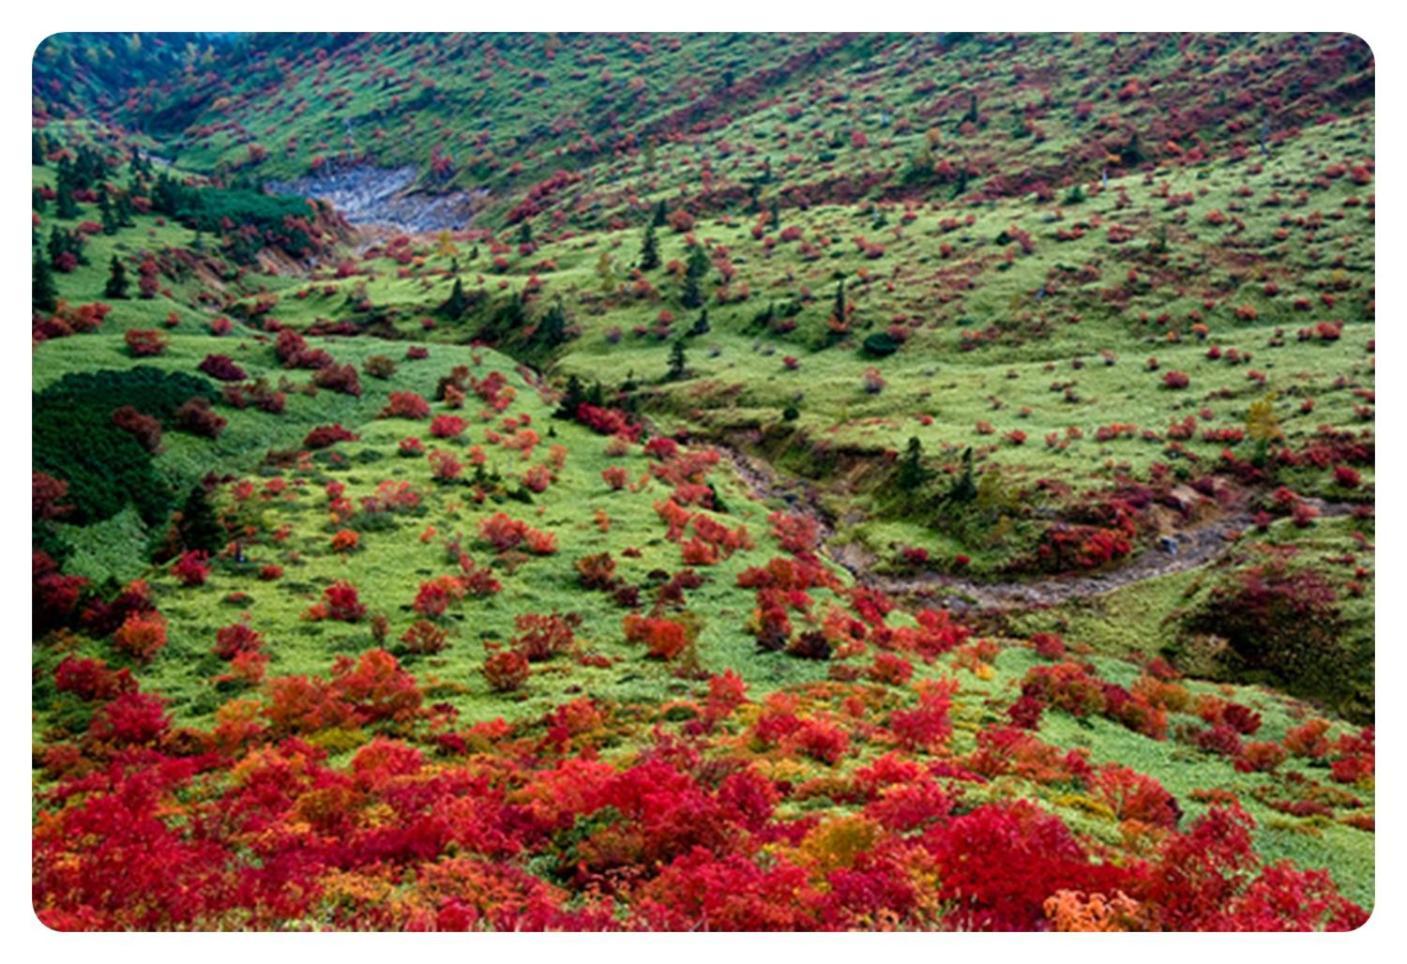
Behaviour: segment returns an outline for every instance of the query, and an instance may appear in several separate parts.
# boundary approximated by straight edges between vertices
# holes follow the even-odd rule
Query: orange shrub
[[[143,662],[148,662],[166,645],[167,639],[166,619],[155,609],[143,612],[130,612],[122,624],[113,635],[113,642],[121,651]]]

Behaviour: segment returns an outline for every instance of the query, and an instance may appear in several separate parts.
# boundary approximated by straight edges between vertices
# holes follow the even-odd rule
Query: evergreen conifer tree
[[[57,291],[49,261],[36,252],[33,264],[32,277],[32,298],[33,310],[43,312],[53,312],[57,306]]]
[[[126,274],[125,268],[117,256],[113,256],[110,265],[110,273],[104,289],[105,298],[120,300],[128,298],[128,287],[129,283]]]
[[[647,227],[642,243],[639,261],[639,266],[642,271],[649,271],[659,267],[660,263],[660,257],[655,227],[653,223]]]

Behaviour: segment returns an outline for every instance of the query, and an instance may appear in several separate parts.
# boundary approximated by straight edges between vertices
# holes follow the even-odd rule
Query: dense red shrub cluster
[[[208,438],[217,438],[223,431],[228,423],[226,419],[213,410],[208,399],[200,396],[186,401],[175,411],[173,418],[178,428],[192,434]]]
[[[357,440],[358,436],[338,423],[320,426],[309,431],[303,442],[304,448],[311,450],[318,450],[330,447],[340,442]]]
[[[140,358],[158,356],[164,353],[168,345],[168,341],[165,335],[157,329],[129,329],[124,335],[124,341],[131,356]]]
[[[618,410],[583,403],[578,406],[575,415],[575,420],[599,434],[617,436],[632,442],[637,441],[643,431],[643,426],[632,424],[626,414]]]
[[[575,628],[581,624],[581,616],[574,614],[563,615],[554,612],[550,614],[521,614],[515,617],[516,634],[512,640],[512,648],[523,655],[530,662],[543,662],[570,651],[575,643]]]
[[[208,555],[202,550],[192,550],[184,553],[180,556],[172,567],[172,573],[184,586],[191,587],[201,586],[205,583],[211,573],[211,567],[208,560]]]
[[[1074,661],[1032,667],[1023,678],[1020,696],[1007,712],[1015,725],[1035,730],[1045,709],[1057,709],[1078,717],[1103,716],[1152,739],[1162,740],[1166,736],[1168,724],[1166,707],[1148,687],[1136,687],[1132,690],[1100,678],[1089,666]]]
[[[340,580],[325,588],[323,592],[323,599],[312,606],[304,613],[304,618],[312,621],[331,620],[353,623],[358,622],[366,615],[366,607],[360,600],[358,591],[352,584]]]
[[[246,371],[227,355],[211,354],[205,357],[198,366],[198,370],[220,381],[232,382],[243,381],[248,377]]]
[[[275,343],[275,353],[284,368],[320,369],[333,364],[334,360],[330,354],[322,349],[311,349],[303,336],[291,329],[286,328],[279,330]]]
[[[165,618],[158,612],[152,610],[129,613],[112,635],[113,645],[122,652],[142,662],[149,662],[167,644],[167,626]]]
[[[435,438],[448,439],[455,438],[462,434],[467,426],[466,420],[458,416],[448,415],[441,415],[435,417],[431,422],[429,429],[430,435]]]
[[[312,382],[317,387],[358,398],[363,394],[358,372],[355,366],[350,364],[338,365],[334,363],[320,367],[315,371]]]
[[[479,527],[479,538],[500,553],[521,547],[533,555],[550,555],[556,552],[556,539],[551,533],[535,529],[521,520],[513,519],[505,513],[499,512],[481,521]]]
[[[650,657],[666,661],[672,660],[681,654],[693,641],[693,632],[690,626],[680,621],[661,617],[649,617],[631,613],[624,618],[624,634],[627,641],[644,645]]]
[[[411,391],[392,391],[389,395],[387,404],[380,413],[382,418],[400,418],[414,420],[422,420],[430,416],[430,410],[429,403],[418,393]]]
[[[491,654],[485,661],[482,670],[484,676],[492,689],[497,692],[509,692],[519,689],[527,680],[531,672],[530,664],[526,656],[516,650],[508,649]]]
[[[778,693],[749,708],[746,743],[715,731],[749,702],[737,675],[714,676],[684,737],[659,732],[641,751],[612,764],[582,750],[608,738],[607,709],[583,698],[554,708],[536,725],[493,722],[443,730],[410,675],[383,649],[336,661],[329,677],[275,677],[258,700],[227,703],[209,734],[177,733],[158,698],[138,692],[129,677],[93,661],[67,660],[56,674],[62,690],[101,704],[83,739],[126,762],[68,776],[51,795],[35,831],[35,900],[45,922],[64,928],[199,926],[237,910],[251,927],[326,913],[335,926],[410,927],[857,928],[885,919],[893,926],[1033,929],[1102,926],[1108,929],[1347,928],[1362,922],[1365,913],[1338,895],[1325,873],[1260,862],[1251,847],[1251,820],[1237,808],[1215,808],[1181,832],[1179,805],[1158,782],[1122,766],[1094,768],[1078,753],[1064,754],[1019,731],[983,730],[974,754],[950,756],[952,680],[920,687],[917,705],[889,710],[878,727],[868,721],[863,687],[832,692],[842,716],[823,711],[812,695]],[[1149,841],[1140,856],[1113,860],[1044,809],[1026,801],[963,804],[964,785],[1000,773],[1074,788]],[[364,740],[347,767],[335,770],[307,737],[370,726],[403,735],[426,725],[435,757],[402,737]],[[509,647],[492,651],[482,668],[488,687],[505,692],[523,687],[531,672],[526,654]],[[778,803],[820,792],[855,804],[851,813],[779,815]],[[747,761],[785,754],[827,774],[802,783],[778,777]],[[908,749],[849,768],[860,732]],[[225,651],[246,652],[254,640],[237,624],[222,630]],[[1372,752],[1370,734],[1340,740],[1342,758]],[[1092,894],[1118,895],[1115,913],[1096,912]],[[96,832],[106,841],[101,853],[80,843]],[[133,880],[143,882],[141,901],[128,900]],[[196,739],[196,756],[172,753]],[[526,866],[555,868],[539,877]]]

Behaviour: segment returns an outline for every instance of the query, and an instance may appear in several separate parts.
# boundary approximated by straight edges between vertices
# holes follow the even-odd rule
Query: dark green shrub
[[[134,503],[144,520],[151,524],[164,517],[173,500],[169,488],[153,469],[151,454],[132,433],[113,423],[113,412],[126,406],[159,419],[169,419],[176,409],[193,396],[215,398],[215,389],[207,380],[180,373],[169,373],[143,365],[132,369],[69,374],[33,397],[32,445],[34,469],[68,481],[73,512],[66,521],[83,525],[109,518]]]
[[[885,332],[877,332],[865,338],[862,346],[864,353],[872,357],[885,357],[893,354],[899,350],[901,343]]]

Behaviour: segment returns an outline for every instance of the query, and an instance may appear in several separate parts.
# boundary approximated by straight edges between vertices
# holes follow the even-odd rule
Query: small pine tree
[[[461,279],[456,276],[449,298],[441,305],[439,310],[442,315],[453,320],[458,320],[464,315],[468,307],[468,300],[464,293]]]
[[[654,210],[651,223],[651,227],[659,228],[665,226],[667,222],[667,209],[664,201],[660,200],[657,204]]]
[[[49,261],[36,252],[33,264],[32,277],[32,296],[33,310],[40,312],[53,312],[57,306],[57,291]]]
[[[48,261],[51,265],[55,265],[59,257],[69,249],[66,239],[66,233],[56,226],[51,229],[47,244]]]
[[[668,369],[666,379],[670,381],[676,381],[684,379],[687,375],[687,364],[684,341],[680,339],[673,342],[670,353]]]
[[[566,341],[567,320],[561,302],[558,301],[548,308],[536,330],[536,339],[550,348],[555,348]]]
[[[690,246],[681,298],[683,306],[691,309],[701,307],[705,301],[701,283],[709,268],[710,262],[701,245],[695,244]]]
[[[119,230],[120,224],[107,191],[103,189],[99,195],[98,203],[102,230],[105,235],[114,235]]]
[[[916,436],[909,439],[905,453],[899,465],[895,480],[897,488],[903,493],[914,493],[924,485],[928,479],[928,473],[923,464],[922,442]]]
[[[837,283],[834,299],[833,310],[833,319],[839,323],[845,323],[847,310],[844,287],[844,280],[840,279]]]
[[[80,212],[77,204],[73,197],[71,188],[64,184],[60,184],[57,193],[57,206],[56,213],[58,218],[68,220],[76,219]]]
[[[554,413],[555,418],[574,419],[581,404],[587,400],[583,387],[578,377],[574,374],[569,376],[566,388],[558,407]]]
[[[643,271],[649,271],[658,268],[661,263],[655,227],[653,223],[647,227],[643,240],[639,260],[639,268]]]
[[[205,485],[198,482],[190,491],[181,509],[177,527],[182,546],[189,550],[202,550],[213,553],[224,548],[224,530],[217,518],[210,500],[210,494]]]
[[[134,227],[133,214],[133,207],[130,192],[117,193],[114,206],[118,224],[123,227]]]
[[[125,268],[119,258],[113,256],[110,263],[110,273],[104,289],[105,298],[120,300],[127,299],[129,283]]]
[[[705,307],[687,333],[688,337],[697,337],[708,333],[711,329],[707,308]]]
[[[45,146],[42,133],[35,130],[32,134],[32,165],[41,167],[47,165]]]
[[[970,95],[970,103],[968,111],[964,116],[963,121],[977,124],[979,120],[978,103],[978,96],[974,93]]]
[[[962,458],[962,471],[949,490],[947,497],[949,501],[962,503],[971,502],[977,498],[978,492],[974,477],[972,448],[965,449]]]

